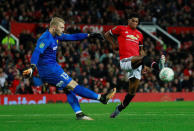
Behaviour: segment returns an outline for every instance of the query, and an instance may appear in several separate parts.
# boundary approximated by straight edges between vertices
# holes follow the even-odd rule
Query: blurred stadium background
[[[63,17],[66,22],[66,33],[91,32],[104,32],[116,25],[127,25],[127,15],[133,12],[138,12],[140,16],[140,21],[139,30],[144,34],[144,47],[147,54],[158,57],[162,54],[166,54],[167,66],[171,67],[175,72],[175,78],[172,82],[166,83],[161,82],[158,78],[150,73],[143,75],[139,89],[134,101],[175,101],[194,100],[194,22],[194,0],[177,0],[173,1],[165,0],[160,1],[156,0],[46,0],[31,0],[27,1],[23,0],[0,0],[0,90],[0,101],[1,105],[19,104],[27,104],[61,102],[65,102],[66,98],[63,90],[58,90],[57,88],[42,82],[39,77],[36,71],[31,79],[24,79],[21,74],[22,70],[30,66],[30,59],[34,48],[36,44],[36,40],[47,27],[49,22],[53,16]],[[57,60],[67,73],[80,84],[93,90],[98,93],[106,93],[109,88],[116,87],[118,93],[112,101],[117,102],[123,99],[124,95],[128,86],[128,81],[124,72],[119,69],[119,61],[118,50],[113,51],[111,45],[106,42],[93,39],[88,39],[83,41],[73,42],[61,42],[58,48]],[[79,102],[96,102],[81,98]]]
[[[193,14],[192,10],[194,3],[190,0],[165,1],[147,0],[139,0],[135,1],[121,0],[109,0],[105,1],[101,0],[83,0],[79,1],[75,0],[69,0],[61,1],[59,0],[51,1],[38,0],[26,2],[23,0],[1,0],[0,8],[1,12],[0,17],[1,28],[0,45],[0,74],[0,94],[23,94],[62,93],[64,92],[48,85],[44,85],[38,77],[36,72],[31,80],[21,78],[21,73],[24,68],[29,67],[30,59],[31,55],[36,44],[36,40],[46,29],[50,20],[54,16],[59,16],[65,19],[66,23],[66,33],[88,32],[104,32],[115,25],[127,24],[127,15],[134,11],[139,13],[141,20],[140,29],[144,35],[144,43],[146,53],[153,56],[158,56],[163,53],[167,56],[167,66],[172,67],[175,72],[175,80],[169,83],[161,83],[158,78],[151,74],[144,74],[138,92],[190,92],[194,91],[194,63],[193,65],[194,39]],[[125,92],[128,84],[128,82],[125,76],[125,72],[121,71],[119,67],[118,50],[112,52],[112,47],[104,41],[90,39],[79,42],[61,42],[59,46],[57,60],[64,69],[69,74],[79,83],[93,90],[98,93],[105,92],[111,87],[117,87],[119,93]],[[159,30],[156,29],[156,25],[172,35],[178,42]],[[5,29],[16,37],[10,37],[9,42]]]

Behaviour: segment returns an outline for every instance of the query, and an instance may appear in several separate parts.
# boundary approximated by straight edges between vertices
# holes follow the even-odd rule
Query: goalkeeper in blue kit
[[[75,113],[78,120],[93,120],[92,118],[84,114],[81,109],[78,100],[76,96],[76,94],[83,97],[96,100],[99,100],[101,103],[106,104],[108,103],[108,100],[112,98],[116,92],[116,88],[110,90],[108,93],[100,95],[80,85],[64,72],[60,65],[57,63],[56,59],[56,55],[58,44],[57,40],[58,41],[72,41],[81,40],[85,39],[89,37],[94,38],[103,39],[103,37],[98,33],[93,33],[89,34],[85,33],[69,34],[64,34],[64,24],[65,24],[64,20],[58,17],[55,17],[51,20],[49,29],[44,32],[40,37],[37,42],[37,44],[31,58],[31,67],[28,69],[23,71],[23,75],[27,77],[31,77],[35,68],[37,68],[41,79],[44,82],[54,85],[59,88],[64,88],[68,90],[67,97],[68,102],[71,106]]]

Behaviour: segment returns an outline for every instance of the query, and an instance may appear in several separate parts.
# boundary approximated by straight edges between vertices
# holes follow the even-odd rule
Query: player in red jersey
[[[128,19],[128,26],[117,26],[105,33],[105,39],[113,45],[113,47],[115,46],[112,35],[116,35],[117,36],[117,40],[119,45],[120,65],[121,69],[127,71],[128,73],[129,82],[129,86],[128,91],[122,103],[116,107],[115,111],[111,114],[110,118],[115,118],[122,110],[126,108],[135,95],[137,89],[139,85],[141,77],[141,76],[142,67],[144,71],[149,71],[151,68],[159,72],[162,67],[163,64],[164,66],[165,58],[163,54],[162,56],[159,63],[153,61],[150,57],[145,55],[143,48],[143,36],[141,32],[136,29],[138,25],[139,21],[139,18],[137,14],[132,14]]]

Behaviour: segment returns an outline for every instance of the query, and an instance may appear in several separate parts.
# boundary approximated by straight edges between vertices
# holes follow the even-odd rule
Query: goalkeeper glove
[[[100,33],[90,33],[89,36],[91,38],[97,38],[101,40],[104,40],[104,38],[102,34]]]
[[[29,78],[27,77],[31,77],[36,67],[34,64],[31,64],[30,68],[27,69],[23,71],[23,76]]]

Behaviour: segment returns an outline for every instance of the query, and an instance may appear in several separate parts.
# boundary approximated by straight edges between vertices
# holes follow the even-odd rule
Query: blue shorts
[[[54,85],[60,88],[64,88],[69,84],[72,79],[72,78],[67,75],[63,70],[60,65],[56,64],[50,64],[52,65],[40,66],[37,67],[39,72],[40,78],[41,78],[43,82],[48,82],[46,83]]]

